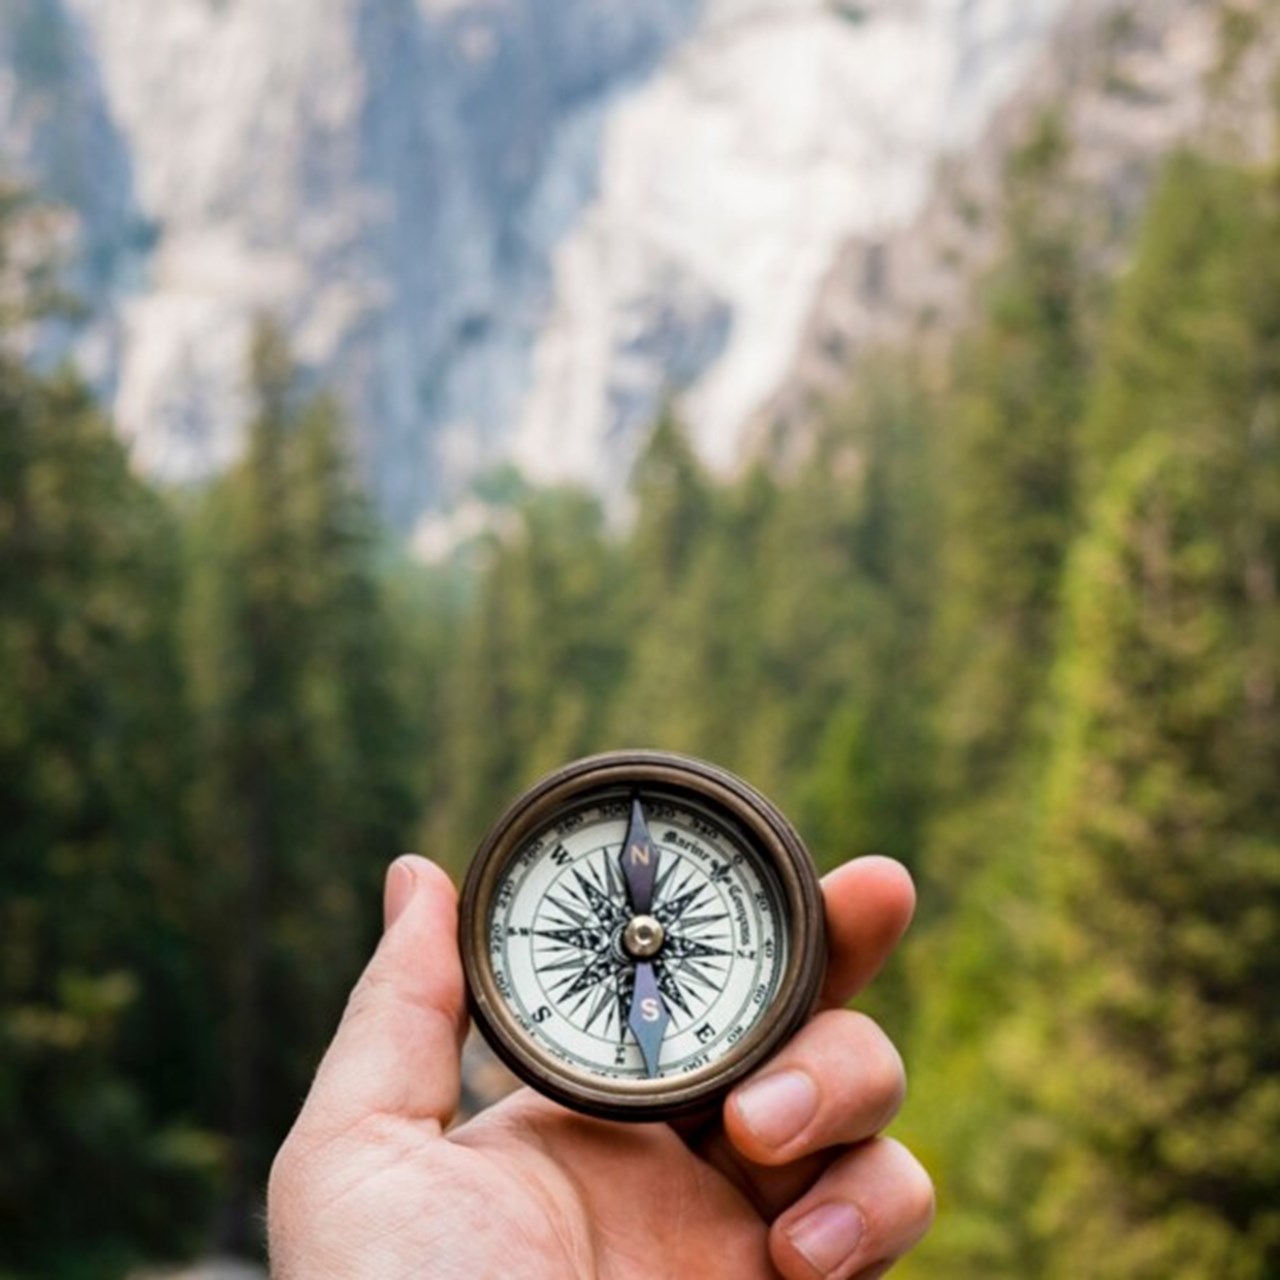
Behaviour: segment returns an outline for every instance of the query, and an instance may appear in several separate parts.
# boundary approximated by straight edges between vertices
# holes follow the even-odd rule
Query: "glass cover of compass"
[[[460,936],[473,1018],[497,1053],[526,1083],[574,1109],[614,1119],[669,1119],[706,1110],[793,1034],[810,1014],[826,966],[822,900],[812,861],[797,834],[774,806],[746,783],[712,764],[666,753],[630,750],[576,761],[533,786],[499,819],[478,850],[461,895]]]

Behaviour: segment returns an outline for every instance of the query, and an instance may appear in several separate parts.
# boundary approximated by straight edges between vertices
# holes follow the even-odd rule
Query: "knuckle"
[[[295,1140],[290,1135],[275,1154],[268,1177],[267,1192],[268,1203],[279,1200],[286,1195],[297,1180],[299,1163],[295,1155]]]
[[[904,1062],[896,1047],[887,1035],[871,1019],[864,1019],[859,1028],[857,1044],[857,1060],[860,1065],[860,1090],[877,1127],[883,1126],[897,1114],[906,1097],[907,1083]]]
[[[379,991],[386,986],[386,980],[371,965],[361,975],[348,995],[340,1021],[346,1023],[364,1018],[372,1006],[376,1003]]]
[[[274,1251],[278,1240],[288,1237],[291,1223],[296,1216],[296,1207],[304,1195],[304,1178],[305,1162],[298,1157],[295,1144],[287,1138],[273,1159],[267,1182],[266,1209],[268,1236]]]
[[[922,1230],[932,1222],[936,1213],[936,1191],[932,1179],[922,1164],[905,1146],[893,1139],[885,1139],[892,1149],[896,1167],[895,1178],[899,1186],[899,1201],[903,1206],[910,1221]]]

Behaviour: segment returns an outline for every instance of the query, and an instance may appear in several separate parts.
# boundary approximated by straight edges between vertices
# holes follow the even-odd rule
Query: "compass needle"
[[[661,995],[652,964],[645,961],[637,963],[635,985],[628,1022],[640,1048],[647,1075],[652,1078],[658,1075],[658,1062],[663,1039],[670,1015]]]
[[[637,915],[648,915],[651,909],[659,861],[659,856],[650,834],[643,808],[638,798],[633,798],[628,829],[623,842],[621,864],[631,910]]]

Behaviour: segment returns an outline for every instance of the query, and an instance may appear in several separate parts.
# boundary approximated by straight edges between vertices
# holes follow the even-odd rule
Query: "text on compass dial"
[[[632,915],[619,862],[631,802],[622,799],[577,808],[530,839],[509,862],[496,886],[489,922],[489,951],[497,990],[524,1031],[550,1055],[591,1074],[619,1080],[647,1078],[640,1048],[627,1024],[637,968],[621,937]],[[652,963],[669,1020],[662,1042],[657,1074],[668,1079],[715,1063],[748,1033],[772,1001],[787,961],[780,892],[771,871],[733,830],[682,801],[642,798],[644,813],[658,858],[651,914],[662,926],[664,940]]]

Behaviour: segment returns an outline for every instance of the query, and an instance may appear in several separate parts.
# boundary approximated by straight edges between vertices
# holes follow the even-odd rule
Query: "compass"
[[[588,1114],[620,1120],[672,1119],[707,1109],[783,1044],[811,1014],[826,961],[822,898],[812,860],[795,830],[770,802],[739,778],[712,764],[667,753],[625,750],[575,761],[545,778],[516,800],[481,842],[462,891],[459,935],[473,1019],[496,1052],[526,1083],[559,1102]]]

